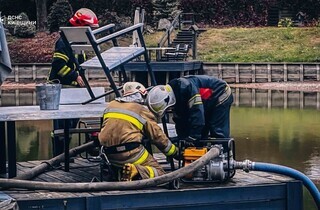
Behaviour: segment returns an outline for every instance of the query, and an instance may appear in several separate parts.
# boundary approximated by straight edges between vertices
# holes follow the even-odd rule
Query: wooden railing
[[[203,67],[205,74],[220,78],[230,83],[254,83],[290,81],[320,81],[320,63],[203,63]],[[49,72],[51,67],[50,64],[43,63],[41,64],[13,64],[13,71],[6,81],[20,82],[27,81],[45,81]],[[85,73],[86,77],[91,80],[107,79],[103,71],[88,69]],[[117,77],[116,72],[114,76]]]
[[[320,63],[204,63],[204,71],[206,74],[214,76],[222,79],[230,83],[257,83],[270,82],[303,81],[320,81]]]
[[[181,13],[180,11],[171,23],[170,25],[166,30],[165,34],[163,35],[158,43],[158,47],[170,46],[171,45],[171,41],[172,37],[171,36],[173,32],[178,25],[180,25],[180,17]]]

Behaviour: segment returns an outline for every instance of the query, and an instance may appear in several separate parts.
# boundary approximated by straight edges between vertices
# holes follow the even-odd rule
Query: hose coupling
[[[251,161],[249,160],[245,160],[241,162],[237,161],[234,161],[234,169],[241,169],[246,172],[249,172],[252,168],[253,170],[253,164],[255,164]]]

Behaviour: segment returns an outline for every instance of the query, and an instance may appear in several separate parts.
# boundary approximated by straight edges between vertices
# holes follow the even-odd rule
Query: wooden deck
[[[180,182],[180,188],[176,190],[171,190],[166,187],[157,187],[140,190],[117,191],[87,192],[80,193],[39,191],[19,190],[7,190],[3,191],[4,194],[16,200],[20,210],[29,209],[104,209],[175,209],[236,209],[302,209],[302,183],[287,177],[261,172],[254,172],[246,173],[241,171],[237,171],[235,176],[228,183],[193,184]],[[70,171],[66,172],[62,169],[51,170],[38,176],[34,180],[46,182],[75,183],[76,182],[90,182],[96,178],[99,178],[99,162],[90,162],[86,159],[76,158],[73,163],[70,163]],[[18,162],[18,174],[28,171],[35,166],[39,165],[43,161]],[[160,162],[166,170],[170,166],[161,158]]]

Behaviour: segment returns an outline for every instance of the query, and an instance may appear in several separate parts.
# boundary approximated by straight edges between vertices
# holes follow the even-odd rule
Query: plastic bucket
[[[36,94],[38,102],[40,106],[40,110],[57,110],[59,109],[60,99],[61,89],[62,85],[60,84],[38,84],[40,85],[36,85]]]

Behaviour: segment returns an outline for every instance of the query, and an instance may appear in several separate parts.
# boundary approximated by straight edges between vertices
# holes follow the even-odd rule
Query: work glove
[[[180,154],[178,147],[176,147],[176,151],[173,155],[173,158],[176,160],[183,160],[183,153],[181,152]]]
[[[196,142],[196,139],[190,136],[189,136],[185,139],[184,139],[185,141],[185,145],[186,149],[188,147],[194,147]]]

